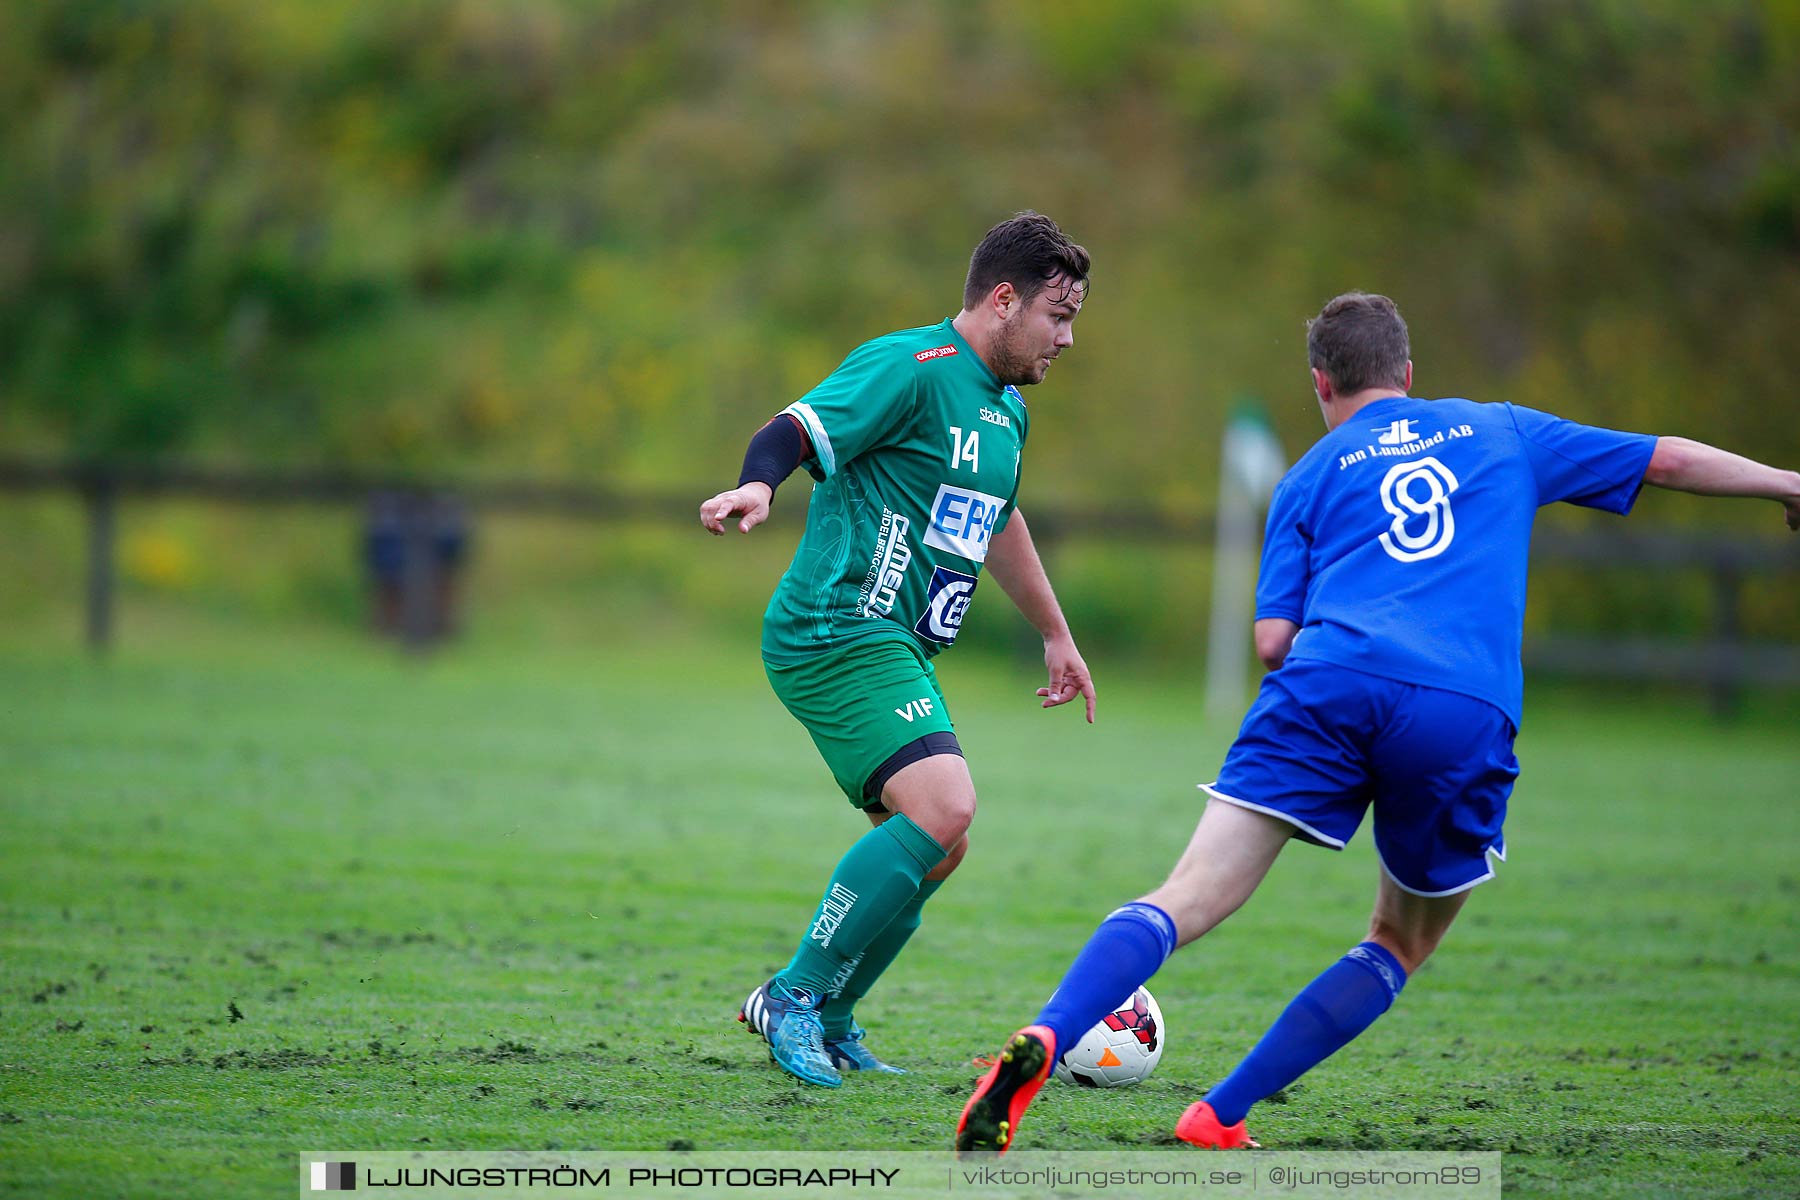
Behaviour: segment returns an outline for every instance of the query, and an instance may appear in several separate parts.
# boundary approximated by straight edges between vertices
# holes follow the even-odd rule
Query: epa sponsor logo
[[[979,417],[982,421],[1006,428],[1011,428],[1011,422],[1008,414],[982,407],[979,411]]]
[[[957,555],[977,563],[984,562],[995,523],[1004,508],[1005,500],[992,495],[943,483],[939,489],[931,507],[924,543],[928,546]]]
[[[917,361],[923,363],[936,359],[954,356],[958,353],[957,348],[952,344],[924,350],[913,355]]]
[[[942,567],[934,569],[924,612],[915,627],[915,632],[932,641],[947,646],[953,643],[959,632],[977,583],[976,577]]]

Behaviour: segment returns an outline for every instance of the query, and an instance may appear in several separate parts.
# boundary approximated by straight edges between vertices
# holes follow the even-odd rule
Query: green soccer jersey
[[[855,639],[874,636],[911,637],[928,657],[954,642],[994,535],[1002,529],[1014,507],[1029,416],[1017,388],[1002,384],[947,320],[940,324],[892,333],[859,346],[828,378],[785,410],[803,424],[815,453],[803,464],[815,479],[803,537],[765,613],[762,652],[771,665],[792,665]]]

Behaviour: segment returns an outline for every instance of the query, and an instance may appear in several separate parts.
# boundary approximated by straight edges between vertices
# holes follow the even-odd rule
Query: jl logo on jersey
[[[1412,419],[1395,420],[1390,425],[1378,430],[1378,444],[1386,446],[1398,446],[1421,440],[1420,436],[1414,428],[1416,421]]]

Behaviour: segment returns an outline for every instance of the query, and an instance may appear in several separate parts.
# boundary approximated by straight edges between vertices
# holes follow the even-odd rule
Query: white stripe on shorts
[[[1460,886],[1440,891],[1423,891],[1409,886],[1397,877],[1382,857],[1378,845],[1376,851],[1384,873],[1400,889],[1410,894],[1423,898],[1440,898],[1455,895],[1473,888],[1486,881],[1495,877],[1497,873],[1490,863],[1484,874]],[[1490,845],[1484,854],[1493,856],[1503,862],[1505,861],[1504,851]]]
[[[1292,816],[1272,808],[1252,803],[1223,793],[1217,790],[1214,783],[1197,785],[1198,788],[1212,797],[1237,807],[1275,817],[1300,829],[1328,848],[1342,850],[1346,842],[1328,836]]]

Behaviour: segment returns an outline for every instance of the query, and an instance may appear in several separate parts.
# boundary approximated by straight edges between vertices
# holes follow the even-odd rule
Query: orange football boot
[[[1260,1145],[1249,1136],[1243,1119],[1231,1126],[1223,1125],[1211,1106],[1206,1101],[1197,1101],[1186,1110],[1175,1127],[1175,1134],[1180,1140],[1202,1148],[1215,1149],[1261,1149]]]
[[[978,1083],[959,1120],[955,1142],[958,1152],[981,1151],[1007,1152],[1016,1133],[1022,1115],[1051,1073],[1055,1054],[1055,1036],[1049,1028],[1035,1025],[1024,1028],[1009,1038],[989,1072]]]

